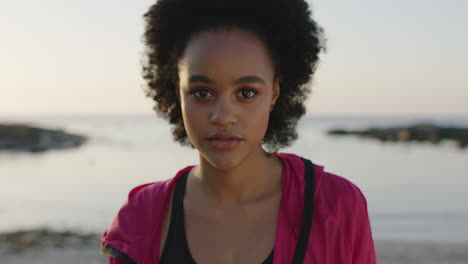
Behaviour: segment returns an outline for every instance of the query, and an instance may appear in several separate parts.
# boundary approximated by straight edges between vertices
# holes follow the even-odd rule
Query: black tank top
[[[160,262],[162,264],[171,264],[175,263],[180,264],[196,264],[189,250],[186,235],[184,221],[183,201],[185,192],[185,188],[188,176],[188,171],[177,181],[173,196],[172,205],[171,218],[166,240]],[[270,254],[261,264],[273,264],[273,249]]]

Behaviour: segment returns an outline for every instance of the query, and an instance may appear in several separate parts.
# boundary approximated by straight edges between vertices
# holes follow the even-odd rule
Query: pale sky
[[[313,93],[308,102],[308,114],[330,115],[343,114],[468,114],[468,0],[390,0],[385,1],[367,0],[353,1],[311,0],[314,16],[325,29],[328,40],[328,52],[323,55],[312,87]],[[142,50],[143,14],[154,1],[90,0],[73,1],[53,0],[1,0],[0,5],[0,115],[27,114],[151,114],[152,101],[144,96],[140,62]]]

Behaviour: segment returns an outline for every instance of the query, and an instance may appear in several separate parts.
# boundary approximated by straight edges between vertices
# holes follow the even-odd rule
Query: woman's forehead
[[[232,30],[223,30],[202,32],[193,37],[189,42],[179,64],[180,78],[188,78],[193,75],[201,75],[214,77],[217,76],[231,76],[231,78],[238,78],[242,76],[254,76],[259,75],[264,78],[268,78],[272,77],[274,70],[273,64],[266,47],[262,40],[253,33],[241,30],[234,29]]]

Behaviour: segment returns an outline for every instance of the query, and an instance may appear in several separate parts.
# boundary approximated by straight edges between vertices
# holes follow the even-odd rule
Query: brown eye
[[[248,88],[244,88],[238,93],[238,97],[240,97],[244,99],[249,99],[254,97],[257,93],[258,92],[254,89]]]
[[[193,93],[196,98],[203,99],[209,98],[211,95],[211,94],[208,90],[204,89],[197,89],[193,91]]]

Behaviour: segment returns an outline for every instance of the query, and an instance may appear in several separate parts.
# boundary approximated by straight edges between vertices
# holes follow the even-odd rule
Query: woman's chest
[[[185,226],[188,245],[192,256],[199,263],[262,263],[268,256],[271,252],[274,246],[277,223],[278,210],[277,206],[272,205],[255,208],[246,208],[224,212],[212,213],[217,211],[207,212],[187,209]]]

